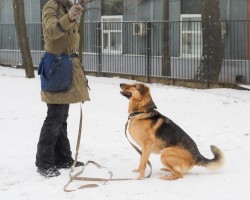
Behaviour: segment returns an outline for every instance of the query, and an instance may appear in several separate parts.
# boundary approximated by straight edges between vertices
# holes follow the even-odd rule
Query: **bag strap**
[[[71,182],[75,181],[74,180],[82,181],[86,181],[105,182],[102,184],[104,184],[109,181],[116,181],[135,180],[131,178],[111,178],[113,177],[113,173],[110,171],[108,171],[109,177],[110,178],[104,178],[84,177],[79,177],[84,171],[85,167],[90,164],[92,164],[96,166],[96,167],[100,169],[106,167],[103,167],[99,164],[94,161],[90,160],[86,162],[86,164],[81,168],[83,169],[75,174],[73,174],[74,169],[76,165],[78,156],[78,152],[80,147],[81,136],[82,130],[82,106],[80,102],[80,119],[78,133],[76,148],[75,159],[72,166],[70,170],[69,176],[70,180],[68,182],[64,187],[64,191],[67,192],[71,192],[75,191],[79,189],[90,188],[99,187],[99,185],[97,184],[86,184],[82,185],[75,189],[67,189],[67,188]],[[125,135],[128,141],[139,154],[142,155],[142,153],[129,139],[127,135],[127,128],[130,118],[128,118],[128,120],[126,124],[125,125]],[[150,173],[145,177],[148,178],[151,176],[152,172],[152,166],[149,160],[148,161],[147,163],[150,168]]]

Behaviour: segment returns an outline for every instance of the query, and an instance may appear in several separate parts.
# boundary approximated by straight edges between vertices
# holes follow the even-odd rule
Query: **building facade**
[[[163,6],[163,0],[143,0],[139,1],[133,0],[96,0],[86,5],[88,8],[85,15],[85,20],[87,23],[94,22],[139,22],[159,22],[163,21],[163,14],[166,10]],[[169,15],[170,25],[177,27],[170,27],[170,37],[177,34],[181,37],[175,37],[172,41],[171,46],[178,44],[178,47],[172,48],[171,56],[192,55],[193,52],[201,52],[201,45],[190,42],[187,37],[191,38],[194,37],[199,38],[202,30],[198,27],[192,27],[187,30],[183,29],[178,23],[180,21],[201,21],[201,0],[169,0]],[[123,47],[123,35],[130,32],[130,28],[121,26],[117,27],[113,26],[114,31],[109,25],[109,28],[105,27],[102,30],[103,52],[124,53],[134,53],[129,48]],[[250,19],[250,0],[220,0],[220,10],[221,20],[246,20]],[[34,31],[36,24],[41,22],[41,9],[48,0],[24,0],[25,6],[25,13],[26,23],[29,24],[28,31],[30,30],[30,34],[35,33],[34,37],[41,37],[41,29]],[[13,24],[14,22],[13,16],[12,1],[4,0],[0,0],[0,24]],[[233,33],[235,29],[244,29],[241,24],[232,24],[229,26],[225,23],[223,27],[224,34],[229,33],[225,45],[232,40],[230,36],[234,37]],[[133,23],[131,28],[135,35],[139,36],[145,34],[145,23]],[[242,42],[242,55],[246,48],[249,49],[248,39],[250,38],[250,34],[245,35],[237,32]],[[161,29],[155,23],[154,34],[152,37],[157,37],[161,36]],[[14,35],[8,35],[2,35],[2,48],[4,48],[4,41],[5,37],[14,38]],[[31,49],[41,49],[42,45],[37,44],[32,46],[31,42]],[[87,34],[95,36],[95,30],[90,28],[89,29]],[[90,52],[95,50],[88,46],[85,49]],[[10,29],[8,32],[15,33],[10,27],[6,27]],[[200,43],[201,41],[197,39],[195,42]],[[160,54],[155,51],[153,54]],[[192,26],[197,26],[194,22]],[[141,43],[144,42],[142,36]],[[137,30],[139,34],[135,34]],[[248,54],[250,55],[250,50]]]
[[[201,8],[201,0],[170,0],[167,8],[164,0],[94,0],[87,4],[85,15],[84,39],[85,65],[88,71],[94,71],[111,72],[116,70],[120,73],[124,73],[123,66],[124,63],[131,63],[131,68],[125,70],[125,73],[136,74],[140,75],[145,74],[145,68],[151,67],[151,73],[155,76],[162,76],[162,59],[166,42],[164,32],[167,26],[167,33],[168,37],[167,44],[168,52],[171,59],[171,68],[172,76],[180,78],[193,78],[194,72],[199,64],[202,51]],[[244,82],[250,82],[250,71],[249,67],[250,49],[250,27],[247,20],[250,20],[250,0],[219,0],[220,17],[222,25],[222,36],[224,47],[224,54],[223,73],[232,74],[233,83],[236,77],[244,77]],[[33,54],[37,55],[34,62],[36,65],[39,60],[43,46],[41,24],[41,11],[43,6],[48,0],[24,0],[25,6],[25,13],[28,35],[30,43],[30,48]],[[13,16],[12,1],[4,0],[0,0],[0,63],[7,59],[12,60],[6,56],[9,49],[18,49],[18,45],[16,40]],[[179,76],[180,73],[187,71],[187,67],[191,69],[185,75]],[[93,68],[93,64],[91,60],[94,60],[94,65],[103,67],[101,69]],[[245,65],[240,68],[233,68],[240,63]],[[170,15],[166,18],[166,11]],[[108,57],[104,55],[112,55],[113,57]],[[106,61],[111,59],[113,63]]]

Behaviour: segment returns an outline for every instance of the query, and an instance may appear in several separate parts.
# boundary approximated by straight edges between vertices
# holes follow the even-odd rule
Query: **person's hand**
[[[82,6],[78,4],[76,5],[74,5],[70,8],[69,13],[69,17],[70,21],[74,21],[78,16],[81,16],[84,10]]]

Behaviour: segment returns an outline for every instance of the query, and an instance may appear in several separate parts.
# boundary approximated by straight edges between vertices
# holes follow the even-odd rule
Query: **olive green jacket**
[[[79,40],[79,26],[75,19],[72,23],[69,19],[68,12],[71,6],[70,2],[66,0],[58,0],[59,4],[56,0],[49,0],[46,4],[43,9],[42,16],[42,25],[45,45],[44,47],[47,52],[54,54],[71,54],[76,52],[78,48]],[[54,93],[41,91],[41,98],[45,103],[52,104],[67,104],[88,101],[90,100],[87,85],[87,80],[83,71],[79,57],[74,57],[76,58],[72,58],[73,70],[72,80],[71,84],[70,89],[64,92],[58,92]]]

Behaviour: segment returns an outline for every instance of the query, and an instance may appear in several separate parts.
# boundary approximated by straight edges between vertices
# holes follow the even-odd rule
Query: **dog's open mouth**
[[[122,93],[120,94],[128,98],[129,99],[132,95],[132,93],[127,91],[122,90],[120,93]]]

